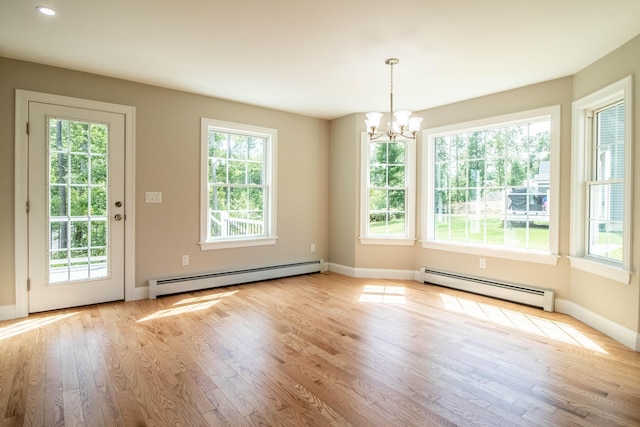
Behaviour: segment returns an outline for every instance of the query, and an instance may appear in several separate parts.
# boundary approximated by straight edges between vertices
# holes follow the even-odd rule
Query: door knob
[[[122,203],[121,201],[117,201],[116,203],[115,201],[115,206],[119,208],[120,207],[122,207]]]
[[[122,219],[122,215],[120,214],[116,214],[114,217],[114,218],[116,221],[120,221]]]

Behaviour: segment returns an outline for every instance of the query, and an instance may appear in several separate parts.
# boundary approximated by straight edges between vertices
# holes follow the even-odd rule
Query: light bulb
[[[44,6],[37,6],[36,9],[37,10],[41,13],[45,15],[52,16],[56,15],[56,11],[48,7]]]

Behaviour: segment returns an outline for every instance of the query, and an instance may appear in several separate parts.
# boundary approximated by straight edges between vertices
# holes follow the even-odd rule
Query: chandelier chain
[[[393,63],[391,63],[390,66],[390,89],[391,95],[393,92]]]

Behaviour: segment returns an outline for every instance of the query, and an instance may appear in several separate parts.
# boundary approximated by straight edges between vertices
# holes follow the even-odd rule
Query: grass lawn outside
[[[369,224],[369,230],[370,234],[374,235],[395,236],[405,236],[405,223],[403,219],[395,219],[397,220],[392,220],[387,223],[383,221],[373,222]]]
[[[448,223],[437,223],[436,228],[436,240],[445,242],[483,244],[497,246],[504,246],[518,248],[527,248],[541,250],[548,250],[549,232],[548,226],[535,224],[523,225],[511,225],[509,222],[506,231],[503,225],[504,221],[498,218],[490,218],[478,221],[471,217],[459,216],[451,216]],[[405,236],[405,225],[404,220],[392,220],[387,223],[381,221],[370,223],[369,230],[372,235],[397,236]],[[527,247],[527,231],[529,240]]]
[[[472,216],[449,216],[442,218],[446,221],[436,223],[436,240],[457,243],[467,243],[485,245],[510,247],[520,249],[548,250],[549,244],[549,231],[548,224],[542,223],[513,223],[497,217],[489,218],[476,218]]]
[[[488,218],[468,216],[443,216],[444,221],[436,223],[435,240],[440,242],[457,243],[465,243],[521,249],[527,249],[545,251],[549,250],[549,228],[547,223],[513,223],[502,219],[498,217]],[[622,233],[611,233],[599,232],[598,237],[598,247],[606,248],[602,256],[614,260],[622,260]],[[405,225],[404,220],[400,219],[387,222],[374,222],[369,225],[371,235],[381,235],[389,237],[405,235]]]

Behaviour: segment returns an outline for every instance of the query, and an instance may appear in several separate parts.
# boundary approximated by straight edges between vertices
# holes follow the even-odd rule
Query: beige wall
[[[120,80],[30,63],[0,58],[0,216],[0,306],[15,304],[14,263],[14,145],[15,89],[22,89],[134,106],[136,111],[136,286],[145,285],[148,279],[185,274],[317,259],[328,259],[329,149],[329,122],[323,120]],[[199,240],[200,117],[206,117],[278,129],[277,226],[279,239],[275,246],[224,250],[200,251]],[[143,201],[146,191],[162,191],[163,204],[149,204]],[[190,255],[190,265],[184,268],[180,261],[183,254]],[[316,254],[309,251],[312,243],[316,243]]]
[[[351,267],[356,266],[355,255],[355,247],[357,235],[357,217],[358,183],[357,167],[358,163],[357,150],[359,143],[359,137],[356,113],[332,121],[330,137],[330,200],[329,204],[330,212],[329,223],[330,235],[329,239],[330,251],[330,262]]]
[[[613,282],[581,271],[573,270],[571,276],[571,300],[580,305],[632,330],[640,331],[640,277],[638,273],[640,266],[640,197],[640,133],[640,35],[575,75],[573,87],[573,99],[577,100],[627,76],[633,76],[633,121],[634,161],[633,202],[634,224],[632,244],[633,252],[632,270],[635,272],[629,285]]]

